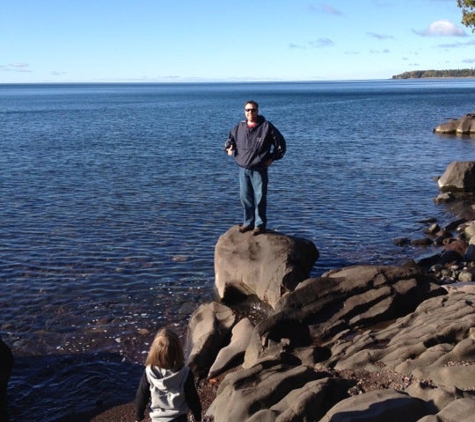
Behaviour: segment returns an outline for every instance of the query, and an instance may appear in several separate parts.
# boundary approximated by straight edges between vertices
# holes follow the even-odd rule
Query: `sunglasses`
[[[254,108],[247,108],[249,109],[245,109],[245,112],[254,112],[258,110]]]

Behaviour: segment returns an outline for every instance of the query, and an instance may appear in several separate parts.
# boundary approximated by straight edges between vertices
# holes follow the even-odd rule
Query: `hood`
[[[171,391],[179,389],[182,389],[187,378],[189,370],[189,367],[185,365],[184,367],[177,371],[167,370],[161,368],[155,367],[147,366],[146,371],[148,379],[151,385],[158,389],[162,391],[166,390]]]

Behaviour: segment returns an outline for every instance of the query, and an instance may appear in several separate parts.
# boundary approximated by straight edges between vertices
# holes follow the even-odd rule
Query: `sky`
[[[461,24],[462,12],[455,0],[175,0],[0,0],[0,83],[139,82],[282,81],[358,80],[389,79],[394,75],[412,70],[475,68],[475,33]]]

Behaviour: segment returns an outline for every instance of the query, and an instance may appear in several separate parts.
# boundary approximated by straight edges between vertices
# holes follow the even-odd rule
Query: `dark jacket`
[[[281,159],[284,155],[286,151],[286,142],[283,136],[273,124],[266,120],[263,116],[259,116],[257,125],[253,128],[248,128],[246,121],[242,121],[230,131],[228,138],[225,143],[225,150],[232,145],[234,148],[234,157],[237,165],[246,169],[257,170],[265,168],[264,163],[270,159],[277,160]]]

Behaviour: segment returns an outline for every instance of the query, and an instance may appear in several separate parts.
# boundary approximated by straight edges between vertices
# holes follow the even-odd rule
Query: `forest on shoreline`
[[[404,72],[400,74],[392,76],[392,79],[404,79],[427,78],[441,78],[448,77],[452,78],[475,77],[475,69],[454,69],[452,70],[419,70]]]

